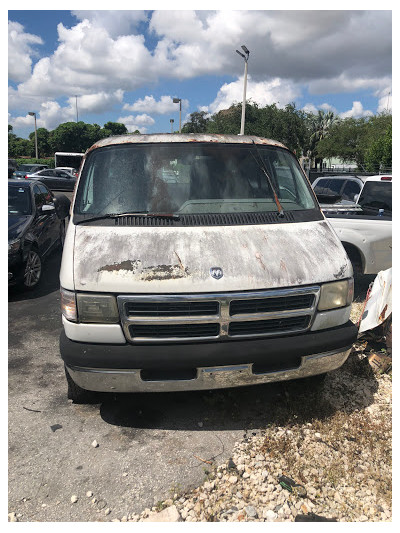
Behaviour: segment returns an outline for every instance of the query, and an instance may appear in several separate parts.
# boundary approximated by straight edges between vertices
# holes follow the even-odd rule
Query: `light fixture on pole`
[[[171,127],[171,135],[173,132],[173,127],[174,119],[170,119]]]
[[[35,149],[36,159],[38,159],[38,153],[37,136],[37,132],[36,117],[36,113],[34,112],[28,112],[28,115],[33,116],[34,116],[35,124]]]
[[[179,98],[173,98],[173,103],[178,103],[180,104],[179,113],[179,133],[181,133],[181,116],[182,104],[182,100]]]
[[[235,51],[241,56],[242,56],[245,62],[244,77],[244,81],[243,98],[242,107],[241,126],[240,135],[244,135],[245,115],[246,97],[247,81],[248,61],[250,52],[249,51],[245,45],[240,46],[244,52],[244,54],[237,50]]]

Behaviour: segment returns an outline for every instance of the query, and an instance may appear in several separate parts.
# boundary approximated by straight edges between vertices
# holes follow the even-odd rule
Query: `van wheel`
[[[66,378],[67,379],[68,389],[67,397],[77,404],[93,403],[94,393],[91,391],[86,390],[80,387],[74,382],[69,373],[66,367],[64,366]]]

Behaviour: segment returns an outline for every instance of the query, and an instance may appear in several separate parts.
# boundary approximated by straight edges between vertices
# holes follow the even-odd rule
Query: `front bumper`
[[[60,340],[60,351],[68,372],[75,383],[84,389],[101,392],[146,392],[196,390],[223,388],[302,378],[327,372],[340,367],[346,360],[357,337],[357,328],[349,322],[343,326],[326,330],[282,337],[226,342],[208,342],[194,344],[164,345],[120,345],[81,343],[72,341],[62,332]]]

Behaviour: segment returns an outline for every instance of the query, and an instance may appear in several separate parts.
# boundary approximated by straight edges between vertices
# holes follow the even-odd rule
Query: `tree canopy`
[[[316,114],[308,113],[297,109],[294,103],[288,104],[283,108],[278,108],[276,104],[261,106],[249,100],[246,104],[245,134],[259,136],[276,140],[284,144],[299,157],[306,156],[316,165],[324,159],[338,158],[343,162],[355,162],[360,170],[377,171],[381,168],[392,167],[392,115],[387,113],[361,118],[340,118],[330,111],[320,111]],[[44,128],[38,128],[37,135],[39,157],[50,157],[57,151],[84,152],[98,140],[109,136],[127,134],[128,130],[124,124],[108,121],[102,128],[97,124],[88,124],[82,121],[63,123],[50,132]],[[204,111],[193,112],[182,128],[182,133],[206,133],[239,134],[240,128],[242,107],[241,103],[237,103],[210,116]],[[29,139],[22,139],[13,134],[13,127],[8,125],[8,141],[9,157],[35,156],[35,132],[29,133]],[[134,133],[140,133],[137,129]]]

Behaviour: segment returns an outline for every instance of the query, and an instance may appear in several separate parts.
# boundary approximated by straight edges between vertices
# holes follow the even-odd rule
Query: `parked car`
[[[28,175],[26,174],[30,174],[34,173],[43,169],[47,169],[49,165],[37,164],[21,164],[23,165],[19,165],[17,169],[13,172],[12,177],[15,179],[23,179]]]
[[[26,176],[27,180],[28,179],[40,181],[46,185],[47,185],[49,189],[54,190],[73,191],[75,186],[76,180],[76,176],[64,170],[54,169],[44,169]]]
[[[321,177],[317,178],[312,184],[315,193],[324,211],[333,208],[337,209],[343,207],[350,208],[357,204],[361,206],[364,214],[377,214],[379,209],[384,209],[387,215],[392,209],[391,199],[392,191],[392,175],[376,175],[374,176],[343,176]]]
[[[352,263],[354,271],[359,274],[374,274],[392,267],[392,176],[388,175],[376,175],[378,176],[348,177],[317,178],[312,185],[319,201],[322,210],[340,239]],[[351,201],[351,194],[343,194],[344,190],[351,191],[347,185],[356,183],[360,190]]]
[[[69,201],[65,195],[54,196],[50,190],[42,183],[29,180],[8,180],[8,277],[9,285],[19,284],[27,289],[32,289],[39,283],[42,273],[42,263],[53,248],[58,244],[63,245],[65,234],[65,223],[69,210]]]
[[[60,274],[63,331],[60,340],[60,352],[65,364],[69,398],[76,402],[86,402],[90,391],[113,392],[142,392],[213,389],[294,379],[323,374],[344,364],[357,337],[357,329],[349,319],[353,292],[353,270],[342,244],[321,211],[310,186],[292,152],[279,142],[251,136],[196,134],[131,135],[99,140],[85,155],[67,232]]]
[[[8,178],[11,178],[13,174],[13,173],[17,168],[17,164],[15,160],[13,159],[8,159]]]
[[[57,167],[54,169],[59,170],[64,170],[76,177],[77,177],[79,172],[76,168],[70,167]]]

